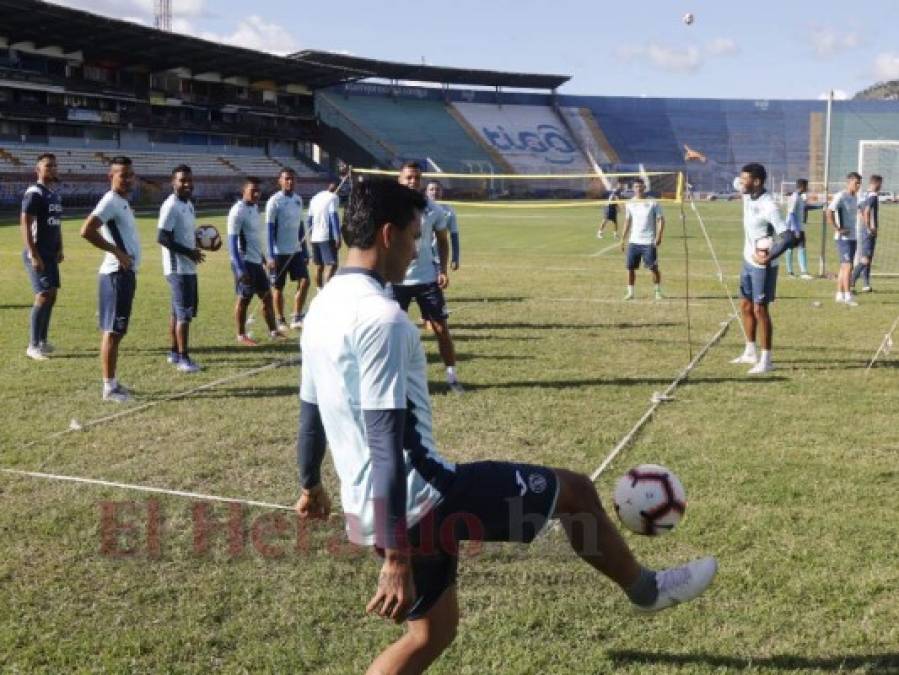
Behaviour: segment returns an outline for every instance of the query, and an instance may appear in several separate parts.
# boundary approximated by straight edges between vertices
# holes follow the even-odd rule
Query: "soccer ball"
[[[196,240],[198,248],[210,251],[216,251],[220,249],[222,245],[222,240],[218,230],[212,225],[201,225],[196,230]]]
[[[693,24],[695,19],[694,15],[691,13],[686,13],[683,17],[682,19],[685,25],[689,26]]]
[[[653,464],[645,464],[633,468],[620,478],[616,485],[613,496],[614,508],[621,522],[629,529],[638,534],[652,536],[670,531],[682,519],[686,506],[686,495],[682,484],[675,474],[662,466]]]

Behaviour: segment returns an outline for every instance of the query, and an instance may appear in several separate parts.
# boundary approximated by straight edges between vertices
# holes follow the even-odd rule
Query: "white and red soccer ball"
[[[613,497],[614,508],[623,525],[637,534],[652,536],[665,533],[673,529],[683,516],[686,508],[686,495],[683,485],[675,474],[661,465],[645,464],[633,468],[620,478],[615,487]]]
[[[198,248],[210,251],[216,251],[220,249],[222,245],[222,240],[219,231],[212,225],[200,225],[196,230],[196,240]]]

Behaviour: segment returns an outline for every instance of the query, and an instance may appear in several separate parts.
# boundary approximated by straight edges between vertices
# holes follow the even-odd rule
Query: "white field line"
[[[163,488],[72,476],[34,472],[4,468],[0,468],[0,473],[22,477],[26,477],[54,481],[61,481],[100,486],[128,490],[183,497],[200,501],[207,501],[229,503],[235,503],[265,508],[292,511],[294,507],[259,501],[225,497]]]
[[[594,258],[599,257],[612,250],[620,247],[620,241],[615,243],[587,256],[587,257]]]

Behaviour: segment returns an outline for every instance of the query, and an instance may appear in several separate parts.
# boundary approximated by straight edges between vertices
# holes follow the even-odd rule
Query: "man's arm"
[[[657,219],[657,231],[655,241],[655,246],[658,247],[660,246],[662,242],[665,225],[665,219],[663,215],[659,212]]]
[[[265,217],[267,225],[267,250],[271,261],[275,260],[275,249],[277,234],[277,216],[274,197],[271,197],[266,204]]]
[[[157,242],[162,246],[176,253],[184,256],[198,263],[203,261],[203,254],[199,249],[193,248],[189,248],[177,242],[174,236],[174,227],[177,216],[173,208],[168,208],[168,201],[161,211],[158,225]]]
[[[438,277],[438,284],[442,290],[449,286],[449,281],[447,273],[447,264],[449,257],[449,237],[446,229],[434,231],[438,247],[439,265],[440,271]]]
[[[91,214],[85,221],[80,231],[80,236],[90,243],[95,247],[105,252],[111,253],[117,258],[120,265],[123,270],[130,270],[133,260],[132,256],[118,247],[114,244],[107,241],[100,233],[103,223],[97,215]]]
[[[301,399],[301,407],[299,429],[297,444],[297,457],[301,489],[301,495],[296,507],[297,514],[302,518],[315,518],[326,519],[330,513],[330,501],[321,484],[321,465],[326,451],[326,437],[318,406]]]
[[[329,214],[329,229],[331,238],[335,242],[337,250],[341,245],[341,238],[340,219],[336,208],[332,208]]]
[[[622,234],[620,246],[621,250],[624,251],[627,245],[629,235],[632,225],[632,217],[630,212],[626,210],[625,222],[625,226]]]
[[[448,207],[448,218],[447,222],[450,235],[450,240],[452,252],[451,255],[451,268],[456,271],[459,267],[460,261],[460,240],[457,216],[456,212]]]
[[[20,226],[23,242],[30,258],[33,268],[39,272],[43,272],[44,266],[43,261],[40,256],[35,243],[31,229],[31,220],[32,216],[23,210],[20,216]]]

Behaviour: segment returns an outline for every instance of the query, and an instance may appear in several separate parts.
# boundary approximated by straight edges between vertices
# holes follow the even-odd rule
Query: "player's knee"
[[[867,257],[862,257],[860,260],[860,261],[862,265],[866,265],[870,264],[870,259]]]
[[[50,291],[42,291],[36,294],[36,300],[38,305],[43,305],[52,301],[52,296]]]
[[[457,614],[451,617],[443,617],[440,622],[413,622],[407,635],[407,639],[411,641],[413,648],[420,653],[427,656],[431,659],[435,659],[452,644],[457,634],[459,619]],[[413,625],[420,623],[428,625]]]
[[[767,305],[763,304],[754,304],[752,310],[756,319],[761,320],[767,319],[768,316]]]
[[[594,483],[589,477],[583,474],[561,469],[554,469],[555,473],[559,482],[556,513],[560,515],[570,515],[587,512],[601,505]]]

